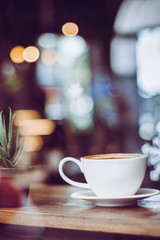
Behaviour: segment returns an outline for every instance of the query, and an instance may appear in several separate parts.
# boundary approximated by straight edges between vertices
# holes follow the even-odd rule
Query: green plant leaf
[[[8,154],[10,157],[11,158],[12,158],[15,152],[15,146],[16,148],[15,144],[16,146],[14,135],[14,118],[15,114],[12,115],[12,112],[10,108],[9,107],[10,112],[9,117],[9,124],[8,137],[8,141],[7,148]]]
[[[1,164],[3,168],[7,168],[8,167],[6,159],[5,159],[2,157],[0,157]]]
[[[7,152],[7,137],[6,133],[5,120],[3,117],[2,112],[0,112],[0,142],[2,147],[5,152]]]
[[[9,155],[5,152],[1,146],[0,147],[0,157],[2,157],[8,159],[9,159]]]
[[[4,167],[7,168],[12,167],[16,167],[17,164],[21,157],[23,151],[24,139],[20,145],[19,144],[19,125],[16,130],[14,126],[14,120],[15,114],[12,114],[11,108],[9,108],[9,120],[8,133],[7,135],[5,120],[5,115],[4,117],[2,110],[0,113],[0,168]]]
[[[16,148],[18,148],[19,142],[19,125],[17,128],[16,141]]]
[[[13,157],[13,159],[12,163],[15,167],[17,165],[18,161],[19,161],[23,151],[24,139],[23,139],[22,143],[19,145],[21,146],[19,146],[17,151]]]

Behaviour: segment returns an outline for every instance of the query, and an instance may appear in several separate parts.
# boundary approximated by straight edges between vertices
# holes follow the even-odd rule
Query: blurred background
[[[160,0],[101,0],[97,1],[85,0],[30,0],[26,1],[14,0],[1,1],[0,14],[0,109],[7,113],[10,106],[16,114],[15,125],[20,124],[20,135],[25,138],[24,151],[22,164],[29,165],[41,164],[48,167],[50,174],[49,182],[59,181],[57,173],[59,161],[65,156],[80,157],[86,155],[102,153],[133,152],[139,153],[143,152],[149,154],[151,160],[149,164],[149,173],[151,181],[159,181],[159,155],[160,142],[159,138],[160,124]],[[78,172],[75,167],[70,166],[68,172]]]

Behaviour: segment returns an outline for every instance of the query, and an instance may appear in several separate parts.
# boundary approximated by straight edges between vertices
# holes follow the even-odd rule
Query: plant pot
[[[29,182],[25,182],[24,184],[23,175],[24,173],[28,172],[28,169],[24,169],[8,168],[1,168],[0,171],[0,205],[1,209],[3,207],[7,208],[12,207],[21,207],[26,205],[29,193],[29,187],[30,183]]]
[[[7,207],[5,208],[14,207],[22,207],[27,205],[28,203],[28,199],[30,184],[33,183],[42,183],[46,181],[48,174],[46,169],[45,166],[37,165],[37,166],[25,168],[0,168],[0,207]]]

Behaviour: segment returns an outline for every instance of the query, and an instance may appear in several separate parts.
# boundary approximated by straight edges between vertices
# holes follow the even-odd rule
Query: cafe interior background
[[[158,187],[159,183],[160,163],[160,141],[159,137],[160,129],[160,21],[159,13],[160,9],[160,0],[101,0],[97,1],[85,0],[35,0],[29,1],[7,0],[1,1],[0,14],[0,108],[7,115],[9,106],[16,113],[15,125],[19,124],[21,136],[25,139],[22,165],[29,166],[41,166],[47,173],[47,183],[62,183],[58,171],[58,164],[63,157],[70,156],[78,158],[85,155],[104,153],[116,153],[120,152],[131,153],[149,153],[147,183]],[[65,170],[73,178],[81,178],[79,170],[71,163]]]

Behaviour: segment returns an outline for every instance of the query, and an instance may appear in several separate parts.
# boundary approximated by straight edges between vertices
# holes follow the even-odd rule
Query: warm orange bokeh
[[[10,56],[11,60],[15,63],[22,63],[24,60],[23,55],[24,47],[22,46],[16,46],[12,48],[10,52]]]
[[[72,22],[69,22],[65,23],[62,27],[62,31],[64,35],[69,36],[74,36],[78,34],[79,29],[77,25],[78,24],[76,24]]]
[[[49,135],[53,133],[55,129],[55,124],[52,120],[46,119],[34,119],[30,120],[24,120],[19,124],[20,128],[20,133],[22,136],[26,136],[33,135],[31,136],[40,135]]]
[[[14,123],[15,125],[19,125],[23,120],[35,119],[39,119],[41,117],[39,112],[35,110],[31,109],[26,109],[28,110],[24,109],[26,110],[18,110],[14,113],[16,113],[14,119]]]
[[[25,152],[33,152],[38,151],[42,148],[43,144],[43,138],[40,136],[25,136],[23,150]]]

